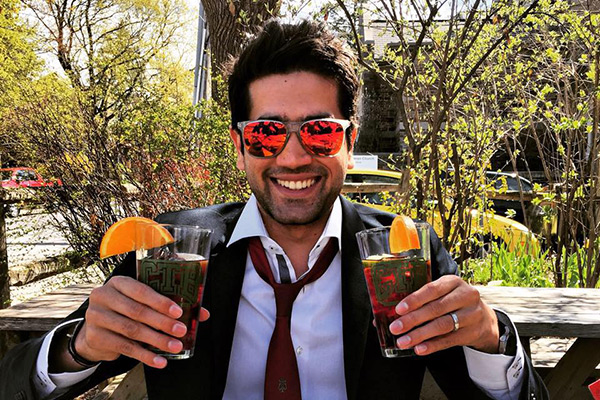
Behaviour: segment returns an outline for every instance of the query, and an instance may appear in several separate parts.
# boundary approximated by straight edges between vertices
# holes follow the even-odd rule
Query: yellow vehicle
[[[391,211],[391,202],[401,189],[402,174],[398,172],[382,170],[361,170],[349,169],[347,175],[342,192],[351,200],[385,211]],[[538,240],[535,236],[525,225],[503,216],[480,211],[476,209],[468,209],[472,223],[471,229],[485,237],[488,235],[492,238],[502,240],[510,251],[525,248],[532,252],[536,252],[540,249]],[[439,211],[435,208],[426,218],[440,236],[443,231]],[[451,207],[452,203],[450,199],[446,199],[447,208]],[[413,217],[416,216],[416,210],[412,210]]]

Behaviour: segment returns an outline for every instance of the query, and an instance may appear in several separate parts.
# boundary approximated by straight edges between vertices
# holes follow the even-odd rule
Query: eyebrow
[[[316,119],[329,118],[333,118],[333,117],[330,113],[324,112],[323,113],[313,114],[306,116],[298,122],[303,121],[307,121]],[[287,119],[280,115],[268,114],[264,115],[262,115],[257,118],[257,120],[274,120],[284,122],[289,122],[289,119]]]

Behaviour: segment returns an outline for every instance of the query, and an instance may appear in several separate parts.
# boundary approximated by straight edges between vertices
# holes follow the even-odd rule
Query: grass
[[[555,287],[555,275],[554,268],[556,256],[548,250],[532,254],[526,251],[508,251],[504,243],[493,243],[490,253],[483,258],[467,260],[462,267],[462,277],[472,284],[527,287]],[[562,267],[565,276],[566,287],[580,288],[580,278],[577,266],[577,252],[567,255],[563,250]],[[582,247],[577,250],[581,256],[585,253],[586,249]],[[600,282],[595,286],[600,289]]]
[[[463,275],[470,283],[477,284],[486,284],[510,286],[531,287],[553,287],[554,283],[552,278],[552,265],[547,258],[547,252],[535,254],[530,254],[524,251],[520,252],[507,250],[504,243],[500,244],[493,242],[491,251],[486,257],[478,259],[471,259],[465,262],[463,269]]]

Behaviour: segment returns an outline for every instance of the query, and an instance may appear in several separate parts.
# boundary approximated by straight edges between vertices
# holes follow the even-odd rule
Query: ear
[[[353,151],[354,147],[357,137],[358,131],[356,127],[354,127],[351,134],[350,141],[351,141],[350,146],[350,151]]]
[[[230,136],[233,142],[236,149],[237,155],[237,160],[236,165],[239,170],[244,171],[245,169],[244,159],[244,155],[242,152],[242,148],[241,137],[238,131],[235,130],[230,127],[229,132],[230,132]]]

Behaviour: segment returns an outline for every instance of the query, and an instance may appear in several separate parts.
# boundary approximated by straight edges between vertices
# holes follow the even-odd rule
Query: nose
[[[297,132],[292,132],[285,147],[282,151],[276,158],[277,164],[280,166],[294,169],[312,163],[312,157],[303,147],[301,143]]]

